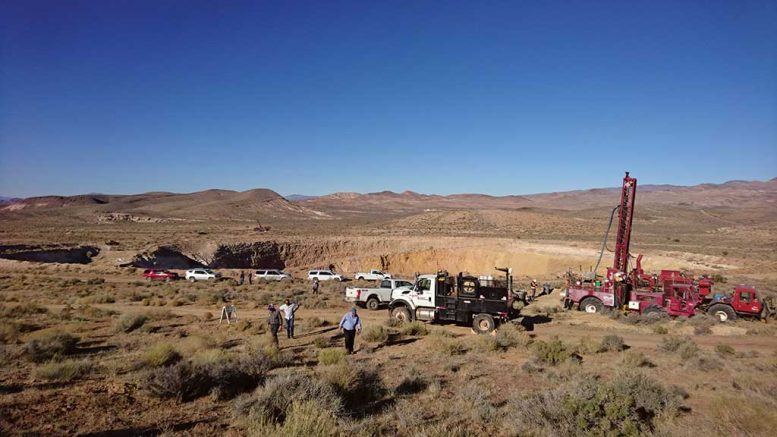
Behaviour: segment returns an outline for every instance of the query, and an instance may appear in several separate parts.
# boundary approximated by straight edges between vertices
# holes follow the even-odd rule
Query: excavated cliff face
[[[173,246],[162,246],[150,251],[136,255],[130,264],[135,267],[146,268],[181,269],[188,269],[198,267],[203,267],[205,264],[190,257],[182,253],[180,248]]]
[[[542,275],[562,272],[569,268],[589,263],[594,257],[594,251],[563,248],[543,251],[511,240],[480,240],[469,238],[392,238],[388,239],[364,237],[346,238],[333,237],[320,239],[274,240],[251,242],[205,243],[198,246],[177,247],[177,256],[166,252],[167,257],[155,256],[156,267],[183,268],[172,264],[164,264],[164,260],[189,260],[213,268],[274,268],[292,270],[303,270],[313,268],[324,268],[332,264],[341,272],[349,273],[375,268],[385,269],[399,275],[410,276],[415,272],[428,273],[444,269],[455,272],[490,273],[497,267],[512,267],[517,275]]]

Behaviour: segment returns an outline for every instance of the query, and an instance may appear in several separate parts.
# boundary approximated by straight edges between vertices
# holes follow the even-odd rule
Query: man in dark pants
[[[280,318],[280,312],[275,308],[273,304],[268,305],[268,325],[276,347],[279,347],[278,333],[280,326],[281,321]]]
[[[239,277],[239,285],[244,285],[245,275],[244,271],[241,271]]]
[[[346,313],[342,318],[339,327],[343,333],[345,338],[345,347],[348,354],[354,354],[354,342],[356,334],[361,334],[362,327],[359,316],[357,314],[357,310],[354,306],[350,312]]]

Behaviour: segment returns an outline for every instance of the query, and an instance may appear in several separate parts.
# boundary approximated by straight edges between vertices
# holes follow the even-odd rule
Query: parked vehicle
[[[188,281],[192,282],[206,280],[212,280],[214,281],[220,279],[223,275],[219,272],[214,272],[213,270],[201,268],[193,269],[186,271],[185,277]]]
[[[318,279],[319,281],[334,280],[339,282],[343,280],[342,275],[336,273],[330,270],[312,270],[308,272],[308,279],[311,280]]]
[[[505,268],[499,270],[505,273],[505,280],[484,279],[460,273],[456,276],[451,276],[445,271],[432,275],[420,275],[412,288],[402,287],[395,289],[392,293],[392,299],[389,305],[390,316],[403,322],[417,320],[436,322],[450,322],[471,325],[475,332],[482,334],[493,331],[501,323],[505,323],[518,318],[522,309],[527,305],[526,293],[513,291],[511,269]]]
[[[401,287],[408,289],[412,288],[414,284],[409,281],[397,279],[385,279],[380,282],[379,288],[368,288],[350,287],[345,289],[345,300],[360,306],[363,306],[371,310],[377,310],[382,305],[390,303],[392,296],[392,291]]]
[[[374,269],[369,272],[358,272],[354,274],[354,280],[367,280],[374,281],[387,279],[391,279],[392,276],[379,270]]]
[[[291,275],[285,272],[278,270],[256,270],[254,273],[256,279],[259,280],[276,281],[289,280],[293,279]]]
[[[152,269],[148,269],[143,272],[143,276],[145,277],[147,281],[164,281],[168,282],[174,280],[178,280],[179,276],[177,273],[166,270]]]

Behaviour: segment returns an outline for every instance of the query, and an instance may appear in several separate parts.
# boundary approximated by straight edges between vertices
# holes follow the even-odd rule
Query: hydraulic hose
[[[618,205],[612,210],[606,232],[603,237],[600,252],[595,266],[593,270],[595,274],[600,264],[604,251],[606,247],[606,244],[611,227],[614,217],[615,212],[619,209],[620,205]]]

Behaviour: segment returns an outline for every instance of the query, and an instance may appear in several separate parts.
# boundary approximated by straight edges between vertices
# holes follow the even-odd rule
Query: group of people
[[[243,285],[245,281],[246,277],[245,272],[241,270],[238,279],[239,285]],[[253,274],[254,273],[250,272],[247,276],[248,282],[248,284],[252,284],[253,280]]]
[[[272,304],[268,304],[268,314],[267,323],[276,346],[279,346],[278,332],[279,334],[281,323],[285,326],[288,339],[294,339],[294,326],[295,314],[299,307],[298,303],[293,303],[290,299],[286,299],[284,304],[277,308]],[[338,326],[343,334],[345,341],[345,348],[348,354],[353,354],[356,335],[361,333],[362,327],[361,321],[355,307],[354,306],[351,310],[344,314]]]

